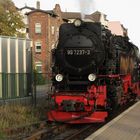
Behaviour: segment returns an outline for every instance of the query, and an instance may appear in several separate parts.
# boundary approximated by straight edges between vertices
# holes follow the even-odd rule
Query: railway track
[[[96,124],[91,124],[84,126],[83,124],[82,128],[80,125],[80,128],[75,128],[77,127],[69,129],[64,133],[57,136],[52,139],[55,140],[75,140],[73,139],[78,140],[80,139],[80,140],[84,138],[89,133],[87,132],[91,132],[89,134],[93,132],[94,130],[95,132],[95,128],[96,129],[100,126],[98,123],[98,127],[96,126],[94,125]]]
[[[110,121],[118,115],[122,113],[125,110],[133,104],[131,102],[130,104],[125,106],[118,111],[120,112],[116,112],[110,115],[110,118],[107,119],[105,123],[88,124],[77,125],[57,123],[53,125],[50,125],[50,127],[44,128],[35,132],[36,133],[30,134],[32,135],[23,139],[24,140],[80,140],[78,139],[82,140],[84,139],[92,133],[93,133],[98,129]]]
[[[134,103],[131,103],[127,105],[122,108],[119,109],[119,111],[117,111],[111,114],[109,118],[107,119],[105,123],[99,123],[86,125],[83,127],[82,128],[80,124],[80,127],[76,129],[75,127],[72,132],[72,130],[67,130],[71,132],[69,135],[70,136],[67,136],[67,132],[53,139],[56,140],[83,140],[88,136],[93,133],[104,125],[108,123],[110,121],[116,117],[128,108],[136,102],[132,102]]]
[[[23,139],[24,140],[48,140],[46,139],[50,140],[51,138],[52,137],[61,133],[65,131],[64,130],[68,129],[69,125],[67,124],[59,124],[55,123],[57,124],[50,126],[46,128],[44,128],[40,130],[38,130],[38,131],[31,134],[32,135]]]

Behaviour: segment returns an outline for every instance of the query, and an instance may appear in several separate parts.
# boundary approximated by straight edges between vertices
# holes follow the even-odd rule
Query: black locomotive
[[[103,112],[107,112],[106,109],[108,107],[113,108],[114,106],[122,104],[140,93],[139,86],[139,55],[138,48],[133,44],[129,40],[127,36],[118,36],[111,34],[110,30],[109,30],[99,23],[88,22],[84,22],[78,19],[73,23],[65,23],[61,25],[59,35],[59,39],[57,47],[52,52],[52,73],[53,77],[52,80],[54,89],[54,93],[52,97],[55,101],[56,107],[55,111],[49,113],[50,120],[54,120],[51,114],[59,116],[57,119],[64,120],[72,117],[72,115],[79,112],[83,113],[92,111],[87,109],[89,104],[89,108],[95,105],[97,110],[88,115],[92,118],[100,118],[98,113],[101,107]],[[76,123],[89,122],[89,120],[80,120]],[[102,120],[108,115],[102,114]],[[85,102],[85,100],[89,101],[88,105]],[[80,99],[85,95],[85,99]],[[65,114],[66,118],[61,117]],[[90,100],[87,96],[91,96]],[[99,93],[101,92],[103,96]],[[92,102],[90,105],[90,101]],[[95,120],[92,122],[96,122]]]
[[[60,27],[59,42],[57,47],[53,53],[53,72],[54,76],[53,83],[56,89],[61,90],[79,90],[83,89],[87,90],[87,85],[92,84],[93,81],[88,79],[88,75],[89,77],[92,73],[91,77],[97,78],[96,75],[123,74],[132,73],[134,69],[137,69],[138,63],[137,64],[138,56],[138,49],[136,46],[129,42],[128,37],[116,36],[112,35],[110,31],[106,29],[99,23],[83,22],[78,20],[77,22],[81,22],[79,27],[74,24],[64,24]],[[55,78],[56,74],[62,74],[63,78],[62,82],[58,82]],[[132,77],[138,77],[137,74]],[[75,89],[74,87],[75,84]]]

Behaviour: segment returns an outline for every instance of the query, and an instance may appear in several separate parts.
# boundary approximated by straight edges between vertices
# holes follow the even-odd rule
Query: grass
[[[40,115],[43,113],[39,112],[39,109],[31,107],[31,106],[15,105],[2,105],[4,106],[0,106],[0,139],[1,139],[7,135],[6,133],[5,135],[6,130],[8,130],[14,128],[25,126],[33,123],[41,121],[40,120]]]

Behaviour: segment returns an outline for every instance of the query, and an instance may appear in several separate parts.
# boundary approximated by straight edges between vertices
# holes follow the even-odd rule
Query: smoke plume
[[[92,12],[95,6],[95,0],[78,0],[79,2],[81,13],[81,18],[84,19],[85,18],[85,14],[89,14],[89,11],[90,13],[92,9]]]

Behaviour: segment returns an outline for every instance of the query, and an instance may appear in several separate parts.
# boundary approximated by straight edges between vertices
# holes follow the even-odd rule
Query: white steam
[[[92,12],[95,6],[95,0],[78,0],[79,2],[81,13],[81,18],[84,19],[85,18],[85,14],[89,14],[89,11],[90,13],[92,9]]]

